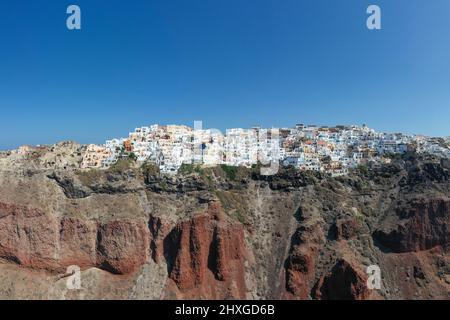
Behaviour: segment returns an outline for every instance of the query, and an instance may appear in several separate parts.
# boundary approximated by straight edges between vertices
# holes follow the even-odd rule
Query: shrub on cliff
[[[146,162],[141,165],[141,170],[145,177],[146,176],[157,176],[160,174],[160,170],[159,166],[153,163],[147,162]]]
[[[178,170],[178,174],[185,175],[189,175],[195,173],[201,174],[203,173],[203,169],[198,165],[190,164],[182,164]]]

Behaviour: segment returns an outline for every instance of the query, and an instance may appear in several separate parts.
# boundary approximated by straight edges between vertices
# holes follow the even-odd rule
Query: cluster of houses
[[[450,157],[449,139],[413,135],[380,133],[365,126],[340,126],[330,127],[299,124],[292,128],[265,129],[258,127],[247,129],[238,128],[228,129],[224,135],[219,130],[198,128],[181,125],[155,125],[137,128],[126,138],[108,140],[103,146],[91,145],[87,147],[83,155],[82,168],[108,167],[122,158],[131,157],[140,162],[150,162],[159,166],[162,173],[176,173],[182,164],[200,164],[206,166],[224,165],[249,167],[259,162],[266,164],[274,161],[286,166],[293,166],[302,170],[324,171],[336,175],[346,174],[348,170],[362,164],[387,161],[386,154],[398,154],[410,151],[434,154],[445,157]]]

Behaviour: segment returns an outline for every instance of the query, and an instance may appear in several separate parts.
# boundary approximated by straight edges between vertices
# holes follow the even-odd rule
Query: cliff
[[[446,160],[409,155],[393,160],[391,164],[379,167],[361,168],[344,177],[332,178],[319,173],[299,172],[291,168],[282,169],[276,176],[260,176],[257,168],[187,168],[176,176],[163,176],[151,165],[139,166],[130,161],[124,161],[107,170],[76,170],[77,157],[65,160],[64,150],[72,151],[82,147],[71,144],[61,144],[22,158],[16,155],[2,155],[0,165],[0,298],[63,299],[311,299],[448,299],[450,290],[450,174]],[[81,268],[81,290],[69,290],[66,286],[66,269],[73,264]],[[366,267],[377,264],[381,271],[381,290],[368,289]]]

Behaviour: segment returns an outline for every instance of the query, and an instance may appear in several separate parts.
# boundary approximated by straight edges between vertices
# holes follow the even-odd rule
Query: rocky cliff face
[[[78,160],[67,161],[44,152],[27,161],[3,157],[0,165],[0,298],[64,299],[268,299],[448,299],[450,290],[450,176],[448,167],[437,159],[406,156],[385,166],[358,170],[346,177],[332,178],[316,173],[301,173],[291,169],[284,169],[276,176],[263,177],[254,169],[205,168],[193,170],[174,176],[163,176],[153,167],[146,165],[139,167],[127,161],[107,170],[82,171],[64,166]],[[73,291],[66,286],[68,268],[75,265],[81,269],[81,288]],[[381,272],[381,288],[374,290],[368,288],[366,267],[377,265]],[[63,166],[49,166],[50,160]]]
[[[50,271],[64,271],[69,265],[77,265],[81,267],[98,267],[115,274],[126,274],[134,272],[146,262],[150,240],[149,231],[144,221],[118,220],[101,223],[69,217],[58,218],[35,209],[31,209],[26,207],[0,203],[0,236],[2,240],[0,246],[0,257],[26,267],[36,269],[44,269]]]
[[[389,250],[396,252],[410,252],[427,250],[438,246],[446,249],[450,243],[449,235],[450,225],[450,201],[445,198],[426,198],[428,199],[418,198],[397,208],[395,214],[398,222],[390,224],[375,232],[374,237],[376,239]]]
[[[212,298],[216,299],[231,298],[246,298],[246,292],[244,264],[246,260],[246,249],[244,243],[244,231],[241,224],[222,221],[222,209],[218,203],[211,203],[206,215],[195,217],[188,221],[178,223],[165,238],[162,244],[164,248],[164,254],[168,263],[168,277],[174,283],[170,285],[177,298]]]

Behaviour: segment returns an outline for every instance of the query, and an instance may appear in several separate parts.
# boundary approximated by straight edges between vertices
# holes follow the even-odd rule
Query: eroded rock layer
[[[257,169],[240,168],[232,171],[221,168],[204,168],[173,176],[165,176],[148,166],[141,167],[129,162],[107,170],[78,170],[71,168],[55,168],[40,165],[37,157],[11,164],[4,157],[0,164],[0,298],[57,299],[271,299],[448,299],[450,290],[450,170],[438,159],[410,155],[394,160],[388,165],[357,170],[347,176],[334,178],[317,173],[302,173],[290,168],[283,169],[276,176],[261,176]],[[367,267],[377,265],[381,273],[381,289],[369,289]],[[81,269],[81,288],[72,290],[66,284],[73,266]]]

